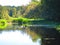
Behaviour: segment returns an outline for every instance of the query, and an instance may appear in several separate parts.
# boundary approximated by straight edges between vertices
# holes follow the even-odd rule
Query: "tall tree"
[[[60,0],[41,0],[42,6],[41,5],[42,13],[43,14],[41,14],[43,18],[53,20],[58,21],[60,18]]]
[[[9,13],[6,7],[2,7],[1,10],[0,16],[1,14],[1,19],[7,19],[8,21],[9,17],[8,13]]]
[[[12,17],[15,17],[13,18],[17,17],[16,12],[16,8],[13,8],[12,11]]]
[[[1,14],[1,12],[2,6],[0,6],[0,20],[2,15]]]
[[[27,7],[26,12],[25,10],[24,16],[28,18],[37,18],[40,14],[39,13],[39,9],[37,7],[39,4],[39,2],[32,1]]]
[[[26,6],[20,6],[18,7],[17,8],[17,15],[23,16],[24,13],[26,9]]]

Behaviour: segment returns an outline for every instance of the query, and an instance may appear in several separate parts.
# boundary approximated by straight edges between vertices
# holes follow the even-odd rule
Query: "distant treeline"
[[[32,0],[29,5],[25,6],[23,6],[25,5],[16,7],[14,6],[1,6],[0,4],[0,19],[4,19],[8,20],[12,18],[10,17],[16,18],[20,17],[31,18],[36,19],[43,18],[48,20],[59,21],[60,17],[60,4],[59,6],[60,2],[59,0],[58,1],[56,0],[44,0],[38,1],[36,0]]]

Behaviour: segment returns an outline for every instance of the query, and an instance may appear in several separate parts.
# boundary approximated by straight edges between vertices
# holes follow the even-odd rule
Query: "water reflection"
[[[16,28],[16,29],[10,27],[10,30],[8,26],[6,29],[2,30],[0,30],[1,34],[0,32],[0,45],[41,45],[39,43],[40,39],[39,39],[35,42],[33,42],[30,36],[25,32],[24,27],[22,30],[18,29],[17,30],[17,25]],[[12,25],[12,27],[13,27],[13,26]],[[14,25],[14,27],[15,27],[15,26]],[[8,29],[9,29],[9,30],[8,31]],[[13,29],[14,29],[14,30],[13,31]]]
[[[41,42],[42,40],[41,45],[60,45],[60,35],[59,31],[58,31],[54,28],[49,28],[43,27],[39,27],[33,26],[35,27],[29,27],[30,30],[35,32],[37,35],[41,36]]]
[[[29,36],[25,33],[26,34],[23,34],[19,31],[15,30],[17,31],[12,32],[14,31],[3,31],[0,35],[0,45],[39,45],[38,42],[34,42],[36,43],[32,42],[32,41]]]
[[[35,26],[23,27],[22,25],[22,27],[18,25],[8,25],[10,26],[6,26],[8,27],[3,30],[0,30],[0,44],[3,45],[59,45],[60,39],[60,32],[58,31],[54,28],[41,27],[37,26],[39,27]]]

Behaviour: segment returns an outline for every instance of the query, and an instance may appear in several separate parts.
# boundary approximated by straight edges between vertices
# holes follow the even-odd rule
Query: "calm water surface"
[[[27,31],[25,31],[24,29],[20,29],[21,30],[17,29],[17,26],[15,26],[16,27],[12,26],[12,27],[7,27],[6,29],[0,31],[0,45],[41,45],[40,42],[42,40],[39,38],[34,42],[31,37],[30,34],[27,33]],[[33,35],[32,33],[31,35]],[[14,28],[13,28],[14,27]],[[11,29],[10,29],[11,28]],[[33,32],[32,32],[33,33]]]
[[[39,27],[35,26],[31,27],[33,26],[30,27],[25,27],[21,26],[23,27],[17,25],[13,25],[11,26],[7,26],[7,28],[2,30],[0,28],[0,45],[59,45],[60,39],[60,35],[59,31],[58,31],[54,28],[41,27],[37,26]]]

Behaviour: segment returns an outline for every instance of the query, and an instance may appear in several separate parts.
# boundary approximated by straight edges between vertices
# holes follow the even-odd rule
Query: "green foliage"
[[[8,20],[10,18],[8,14],[8,11],[6,7],[0,7],[1,8],[0,11],[1,11],[0,14],[0,19],[4,19]]]
[[[17,17],[16,12],[16,8],[13,8],[12,10],[12,14],[13,16],[11,17],[15,17],[13,18]]]
[[[59,22],[60,16],[60,12],[59,7],[60,9],[59,4],[60,1],[52,0],[42,0],[40,1],[36,0],[32,0],[29,5],[25,6],[17,6],[19,7],[11,6],[0,6],[0,19],[6,19],[9,23],[10,21],[14,22],[18,22],[18,20],[20,24],[20,22],[27,23],[31,21],[29,20],[38,19],[42,19],[40,18],[45,19],[56,21],[57,19]],[[57,4],[57,2],[58,2],[58,3]],[[19,17],[20,17],[20,18],[19,19]],[[22,18],[23,17],[25,18]]]
[[[0,19],[3,19],[10,20],[11,17],[16,18],[20,17],[21,15],[23,18],[23,14],[26,8],[26,6],[17,6],[19,7],[11,6],[0,6]]]
[[[0,29],[4,29],[7,25],[7,21],[3,19],[0,19]]]
[[[42,11],[41,14],[43,18],[50,20],[59,21],[60,17],[60,5],[59,7],[60,3],[60,0],[41,0],[41,5],[42,3],[41,7]]]
[[[21,17],[17,18],[13,18],[12,21],[13,23],[17,23],[21,25],[23,24],[27,24],[29,20],[26,18]]]
[[[27,7],[25,13],[24,12],[24,17],[29,18],[37,18],[38,14],[39,16],[38,12],[39,12],[38,8],[35,8],[38,6],[39,2],[31,2]]]

